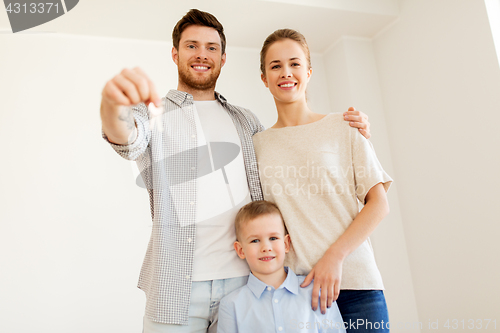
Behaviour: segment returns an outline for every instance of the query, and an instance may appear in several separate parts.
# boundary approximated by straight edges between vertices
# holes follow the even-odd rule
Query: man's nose
[[[205,60],[207,59],[206,50],[204,48],[200,48],[196,56],[198,60],[199,59]]]

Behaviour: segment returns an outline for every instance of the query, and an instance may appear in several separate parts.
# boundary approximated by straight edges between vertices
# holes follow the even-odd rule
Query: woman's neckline
[[[269,130],[278,130],[294,128],[300,128],[305,126],[312,125],[318,123],[322,121],[327,117],[333,113],[328,113],[330,114],[326,114],[325,116],[318,120],[305,124],[296,125],[292,126],[287,126],[275,128],[271,127],[267,129]]]

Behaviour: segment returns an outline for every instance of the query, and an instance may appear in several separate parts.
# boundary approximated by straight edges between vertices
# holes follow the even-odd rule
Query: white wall
[[[397,23],[374,39],[373,43],[376,57],[395,176],[398,181],[398,193],[419,316],[424,325],[424,332],[448,332],[444,325],[448,320],[458,319],[461,330],[463,318],[467,329],[470,319],[483,321],[483,331],[486,323],[484,319],[496,319],[499,325],[500,271],[498,256],[500,252],[500,220],[495,208],[499,202],[500,134],[497,127],[500,122],[500,73],[484,3],[476,0],[403,0],[400,4],[400,17]],[[429,321],[439,320],[437,330],[428,328]],[[480,322],[476,321],[472,327],[477,330]]]
[[[130,162],[121,158],[101,139],[99,114],[100,96],[103,85],[124,67],[141,66],[156,84],[161,95],[177,85],[176,68],[170,57],[171,43],[148,42],[54,34],[1,34],[0,39],[0,88],[2,99],[0,114],[0,140],[3,144],[0,178],[0,254],[0,314],[0,332],[43,332],[60,333],[141,332],[145,301],[144,293],[135,287],[150,233],[149,201],[146,191],[135,185]],[[260,81],[258,50],[227,48],[228,58],[217,87],[231,103],[245,106],[254,111],[266,126],[271,126],[276,118],[272,97]],[[313,56],[318,72],[311,84],[310,99],[315,108],[327,111],[329,107],[320,56]]]
[[[390,192],[391,215],[382,222],[373,238],[377,260],[385,281],[391,321],[412,321],[417,314],[425,332],[429,321],[439,320],[439,331],[445,331],[445,320],[494,319],[498,321],[500,269],[495,254],[500,253],[498,215],[493,211],[498,198],[499,168],[500,72],[483,2],[478,0],[402,0],[400,20],[371,41],[345,38],[325,53],[312,55],[314,73],[309,89],[309,100],[312,110],[323,113],[344,111],[351,104],[370,115],[374,146],[381,161],[396,182]],[[140,66],[154,79],[161,94],[176,86],[176,69],[170,58],[170,42],[161,43],[52,34],[0,34],[0,88],[2,99],[0,114],[0,139],[4,144],[0,176],[1,199],[0,220],[0,296],[0,332],[141,332],[144,294],[135,287],[150,232],[149,202],[145,191],[134,185],[130,163],[120,158],[100,137],[99,101],[103,84],[125,66]],[[258,50],[228,47],[228,58],[217,87],[230,102],[247,107],[255,112],[266,126],[271,126],[276,118],[272,98],[259,80]]]

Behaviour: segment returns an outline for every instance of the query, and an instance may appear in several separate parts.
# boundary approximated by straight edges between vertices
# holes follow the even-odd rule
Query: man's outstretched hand
[[[161,101],[152,82],[142,69],[138,67],[132,69],[124,68],[121,72],[106,83],[102,93],[102,103],[111,106],[115,106],[119,105],[128,106],[143,102],[147,105],[152,101],[156,106],[160,105]]]
[[[161,104],[161,100],[152,81],[148,77],[139,67],[131,69],[125,68],[117,75],[107,82],[102,92],[101,109],[100,111],[103,131],[111,142],[118,144],[126,144],[134,141],[136,137],[136,127],[130,106],[143,102],[147,105],[152,101],[158,108]]]

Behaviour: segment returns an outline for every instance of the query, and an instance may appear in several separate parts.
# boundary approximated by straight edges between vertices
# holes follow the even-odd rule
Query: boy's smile
[[[290,243],[289,235],[285,235],[285,228],[282,220],[279,214],[272,213],[260,216],[245,223],[241,228],[239,237],[240,241],[235,242],[234,246],[239,257],[246,260],[253,274],[263,282],[274,285],[274,280],[280,280],[287,275],[283,268],[285,256],[289,251]]]

